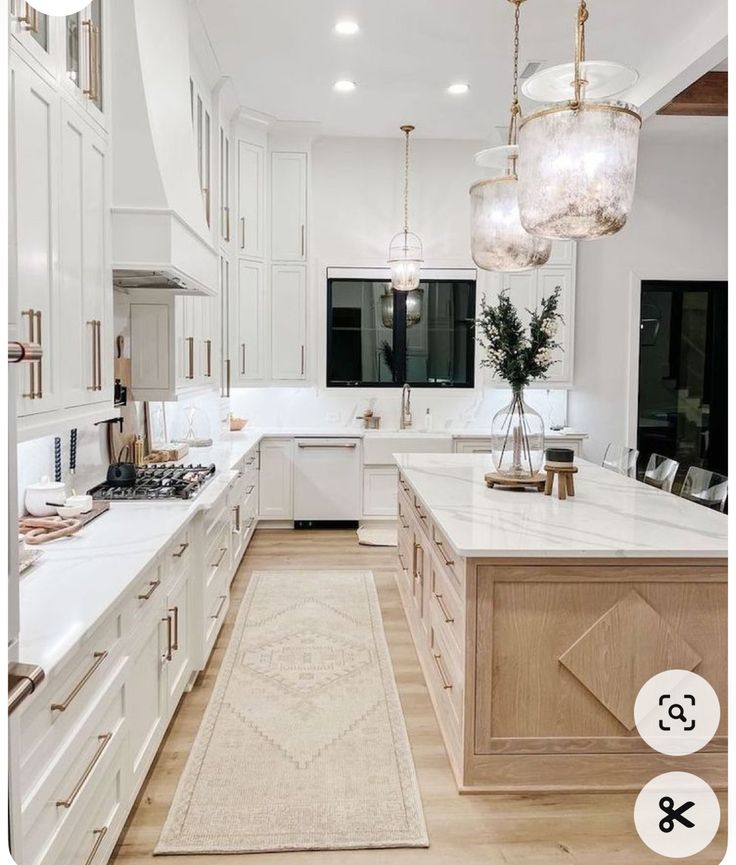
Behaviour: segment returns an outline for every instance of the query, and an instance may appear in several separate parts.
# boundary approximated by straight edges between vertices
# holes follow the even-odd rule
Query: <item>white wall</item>
[[[575,385],[569,396],[569,425],[591,433],[585,456],[598,460],[609,441],[626,442],[635,447],[629,428],[630,390],[630,373],[637,377],[636,356],[630,354],[630,342],[638,346],[638,317],[631,316],[632,281],[638,297],[638,279],[727,280],[727,157],[726,118],[696,118],[654,117],[643,130],[636,198],[629,223],[621,233],[608,239],[579,244],[576,320]]]

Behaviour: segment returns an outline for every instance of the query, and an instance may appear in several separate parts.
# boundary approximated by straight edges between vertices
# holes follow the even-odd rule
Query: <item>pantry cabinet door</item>
[[[60,407],[59,364],[53,364],[53,358],[58,355],[56,341],[58,331],[57,282],[58,237],[57,232],[59,128],[60,106],[58,95],[20,59],[10,54],[10,175],[11,225],[15,226],[11,239],[10,260],[15,269],[12,279],[16,286],[19,314],[19,335],[21,339],[42,344],[44,355],[40,362],[24,364],[19,376],[18,416],[39,414]]]
[[[234,220],[231,208],[231,171],[230,167],[231,149],[231,142],[230,137],[224,127],[220,127],[219,136],[219,180],[220,212],[219,229],[221,243],[230,244],[232,237],[232,232]]]
[[[264,170],[265,156],[263,147],[241,140],[238,144],[238,210],[237,249],[240,256],[261,259],[265,256],[264,227],[265,195]]]
[[[272,246],[272,260],[285,262],[305,261],[307,256],[307,153],[274,152],[272,156],[272,173],[271,184],[272,202],[271,206],[272,230],[271,242]]]
[[[264,288],[263,283],[264,269],[262,264],[241,259],[238,263],[238,278],[237,287],[231,292],[232,302],[231,312],[233,327],[233,343],[231,354],[234,361],[233,381],[239,384],[262,379],[264,375],[264,314],[263,306]]]
[[[272,378],[276,380],[303,380],[306,376],[306,268],[301,266],[280,266],[273,266],[271,287],[272,297],[271,317],[272,325]]]

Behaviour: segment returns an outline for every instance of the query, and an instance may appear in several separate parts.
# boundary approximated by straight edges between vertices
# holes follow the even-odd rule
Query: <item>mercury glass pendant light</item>
[[[392,289],[407,292],[419,287],[421,267],[423,263],[423,244],[417,235],[409,231],[409,185],[410,151],[409,137],[416,127],[409,125],[403,125],[400,130],[405,134],[405,178],[404,201],[404,229],[394,236],[390,244],[388,261],[391,271]]]
[[[476,155],[476,164],[496,170],[492,176],[476,183],[470,188],[471,206],[471,251],[474,262],[481,268],[489,271],[512,272],[540,266],[547,262],[551,253],[551,241],[528,233],[521,224],[518,205],[517,146],[518,125],[521,112],[518,96],[518,86],[520,7],[523,0],[509,0],[515,7],[513,82],[513,93],[507,145],[486,150]]]
[[[424,291],[420,288],[406,293],[406,320],[408,329],[421,321],[422,315],[423,297]],[[394,318],[394,295],[392,290],[387,287],[384,293],[381,297],[381,314],[384,327],[389,328],[393,328]]]
[[[628,103],[606,100],[628,88],[636,81],[636,73],[615,63],[586,61],[585,26],[589,16],[585,0],[580,0],[577,16],[575,62],[540,72],[525,83],[523,93],[536,100],[554,102],[522,120],[519,131],[519,201],[521,221],[526,230],[536,235],[560,239],[589,239],[615,234],[625,225],[633,202],[637,166],[639,137],[642,120],[636,108]]]

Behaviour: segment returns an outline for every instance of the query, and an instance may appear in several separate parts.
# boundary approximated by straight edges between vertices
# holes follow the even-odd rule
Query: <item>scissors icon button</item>
[[[660,799],[659,804],[659,808],[666,816],[661,819],[659,823],[659,830],[664,833],[669,833],[674,830],[676,821],[686,828],[694,828],[695,824],[682,815],[696,805],[693,801],[686,802],[678,808],[675,808],[674,801],[671,797],[665,796]]]

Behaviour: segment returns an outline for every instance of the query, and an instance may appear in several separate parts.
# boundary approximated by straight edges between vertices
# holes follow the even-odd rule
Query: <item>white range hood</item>
[[[146,288],[207,295],[217,294],[218,259],[206,221],[197,167],[196,147],[191,115],[188,5],[186,0],[117,0],[110,4],[112,44],[112,131],[113,153],[112,234],[114,282],[118,288]]]

